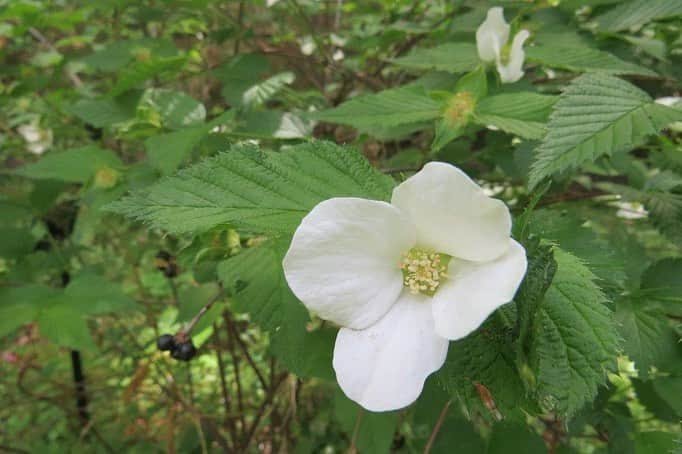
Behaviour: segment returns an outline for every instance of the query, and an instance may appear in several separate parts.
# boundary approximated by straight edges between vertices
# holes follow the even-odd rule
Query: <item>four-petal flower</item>
[[[521,79],[524,74],[522,68],[525,57],[523,45],[531,34],[526,30],[521,30],[515,35],[509,48],[506,47],[510,32],[510,25],[505,21],[502,7],[495,7],[488,10],[486,20],[477,28],[476,39],[479,58],[485,62],[495,62],[502,83],[512,83]]]
[[[357,198],[334,198],[319,203],[304,219],[296,231],[283,263],[286,280],[297,297],[316,315],[341,326],[335,344],[333,365],[339,384],[348,397],[371,411],[389,411],[409,405],[417,399],[429,374],[439,369],[445,361],[449,340],[460,339],[473,331],[497,308],[512,299],[525,273],[527,263],[524,248],[510,237],[511,221],[508,209],[502,201],[491,198],[461,170],[449,164],[432,162],[394,189],[391,203]]]

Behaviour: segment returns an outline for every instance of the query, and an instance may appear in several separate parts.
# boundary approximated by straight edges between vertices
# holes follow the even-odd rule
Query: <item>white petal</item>
[[[295,233],[290,247],[283,261],[285,277],[292,291],[308,308],[322,318],[343,326],[358,329],[367,327],[383,316],[397,299],[402,289],[402,273],[399,267],[401,254],[413,247],[415,240],[415,230],[409,219],[396,208],[388,203],[357,198],[333,198],[320,203],[304,218]]]
[[[499,55],[501,48],[507,43],[510,31],[510,26],[505,22],[503,14],[503,8],[499,7],[495,7],[488,10],[486,19],[478,28],[476,34],[476,39],[479,58],[484,61],[489,62],[494,62]]]
[[[341,329],[337,337],[334,352],[333,365],[339,385],[348,397],[370,411],[389,411],[405,407],[415,401],[421,393],[426,378],[441,367],[447,355],[448,341],[435,333],[430,298],[422,295],[413,295],[406,291],[388,313],[374,325],[364,330]]]
[[[439,162],[427,163],[422,170],[395,188],[393,192],[392,203],[410,216],[417,229],[417,243],[420,247],[431,248],[438,252],[468,260],[487,261],[495,258],[507,251],[512,219],[504,202],[486,196],[482,189],[463,172],[455,166]]]
[[[495,260],[484,263],[469,262],[452,258],[448,271],[448,277],[436,292],[433,298],[433,313],[436,324],[436,331],[442,336],[452,340],[463,338],[478,328],[492,312],[500,306],[512,300],[526,272],[527,262],[525,250],[520,244],[510,239],[510,247],[506,253]]]
[[[531,34],[526,30],[522,30],[516,34],[513,40],[512,45],[510,50],[509,61],[507,65],[503,65],[499,57],[496,60],[496,65],[500,78],[503,83],[513,83],[519,80],[523,77],[524,73],[522,69],[525,58],[525,52],[522,47],[524,43]]]

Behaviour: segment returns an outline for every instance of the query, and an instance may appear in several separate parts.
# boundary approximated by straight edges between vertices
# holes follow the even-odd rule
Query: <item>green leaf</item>
[[[341,426],[348,435],[348,439],[351,440],[357,424],[358,429],[357,436],[357,448],[359,452],[376,454],[389,453],[394,434],[398,425],[398,412],[392,412],[376,413],[368,412],[346,397],[338,390],[334,400],[334,414]]]
[[[682,309],[679,308],[682,302],[682,269],[682,258],[666,258],[655,263],[648,268],[642,276],[640,285],[642,290],[646,292],[647,297],[665,303],[665,308],[674,311],[677,306],[678,308],[675,312],[682,315]]]
[[[238,311],[248,313],[253,321],[261,326],[266,331],[276,331],[289,318],[307,318],[307,311],[290,290],[284,276],[281,263],[289,243],[288,238],[271,240],[263,245],[246,249],[237,255],[220,263],[217,269],[218,276],[226,288],[231,290],[233,295],[232,299]]]
[[[554,96],[545,95],[529,92],[518,92],[487,97],[478,102],[474,114],[474,120],[481,125],[492,125],[504,131],[530,139],[539,139],[545,134],[545,126],[551,110],[558,98]]]
[[[549,245],[540,244],[539,241],[526,245],[528,260],[527,270],[523,281],[514,299],[517,310],[518,343],[519,351],[519,365],[523,370],[527,365],[526,360],[531,346],[536,317],[545,295],[553,279],[557,269],[557,263],[554,257],[553,248]]]
[[[232,300],[238,311],[248,313],[253,321],[271,333],[270,350],[287,370],[301,377],[316,377],[333,380],[334,376],[332,369],[332,354],[336,331],[332,329],[319,329],[309,332],[306,326],[309,321],[309,316],[306,309],[291,292],[284,277],[281,263],[290,241],[288,237],[284,239],[274,239],[262,245],[244,250],[236,256],[222,262],[218,265],[217,272],[220,280],[233,293]]]
[[[85,318],[81,316],[80,311],[76,308],[70,306],[67,301],[55,302],[49,309],[41,311],[36,320],[41,333],[55,344],[77,350],[94,351],[96,348]]]
[[[670,453],[676,446],[676,433],[659,431],[648,431],[644,432],[639,432],[635,434],[635,450],[637,454],[653,454]]]
[[[202,139],[208,132],[206,128],[202,127],[195,127],[153,136],[149,138],[145,141],[145,147],[147,151],[147,156],[151,165],[165,175],[172,173],[181,165],[190,154],[192,150]]]
[[[527,400],[524,385],[517,372],[515,363],[516,346],[511,328],[502,324],[498,317],[492,316],[478,330],[461,340],[451,342],[445,364],[435,375],[442,386],[450,395],[461,400],[470,413],[478,412],[493,420],[508,417],[519,408],[531,409],[535,405]],[[486,403],[479,392],[481,385],[489,392],[495,409],[489,407],[490,403]],[[503,311],[505,307],[497,311]]]
[[[213,75],[223,83],[222,94],[231,106],[236,107],[241,107],[244,103],[244,94],[251,88],[258,85],[257,81],[268,71],[270,66],[267,60],[263,55],[257,54],[242,54],[234,57],[224,64],[213,70]]]
[[[36,240],[28,229],[24,228],[10,227],[0,227],[0,238],[3,238],[0,242],[0,257],[7,259],[16,259],[31,252],[36,242]]]
[[[658,418],[666,421],[677,422],[682,415],[682,379],[674,377],[643,381],[636,379],[632,379],[632,383],[635,389],[638,401],[644,405],[648,411],[654,414]],[[673,387],[670,385],[672,380]],[[658,391],[662,387],[661,392]]]
[[[420,86],[413,86],[386,90],[376,94],[359,96],[348,101],[335,108],[310,114],[309,117],[318,120],[333,123],[347,124],[359,128],[382,127],[389,127],[435,119],[441,115],[442,104],[434,100],[427,95],[424,88]]]
[[[547,449],[541,437],[535,433],[531,431],[527,425],[516,421],[512,422],[504,421],[494,425],[489,443],[485,454],[506,454],[510,452],[510,447],[522,447],[523,454],[543,454],[547,453]]]
[[[46,154],[37,162],[23,166],[14,172],[18,175],[35,179],[48,179],[76,183],[86,183],[95,175],[97,171],[105,168],[120,169],[123,165],[119,158],[109,150],[102,149],[94,145],[89,145],[84,147],[65,151]]]
[[[434,48],[422,49],[417,49],[408,55],[390,61],[394,64],[408,68],[425,70],[428,69],[433,69],[456,73],[469,72],[478,66],[480,62],[475,45],[470,43],[447,43]]]
[[[109,92],[109,97],[115,97],[131,89],[139,86],[144,82],[154,77],[163,75],[174,74],[180,71],[188,59],[184,56],[174,56],[176,57],[157,58],[146,61],[137,61],[121,72],[115,84]]]
[[[48,287],[36,285],[30,285],[23,287],[4,288],[0,289],[0,338],[4,337],[19,327],[36,319],[41,309],[54,297],[57,292],[56,290]]]
[[[526,53],[529,61],[541,64],[549,67],[577,72],[588,72],[612,74],[657,76],[655,72],[647,68],[620,59],[610,53],[586,46],[582,47],[568,46],[560,44],[553,45],[550,41],[541,45],[527,48]]]
[[[80,61],[97,70],[109,72],[117,71],[124,68],[136,54],[142,55],[149,53],[160,56],[168,57],[178,53],[171,39],[158,39],[144,38],[142,39],[133,39],[112,41],[96,51],[80,59]]]
[[[620,79],[607,75],[585,74],[572,82],[566,89],[557,103],[547,126],[548,132],[535,154],[535,161],[532,165],[529,182],[530,187],[537,185],[543,178],[593,160],[600,156],[630,149],[640,144],[648,135],[655,134],[669,123],[682,118],[682,111],[657,104],[642,90]]]
[[[174,176],[161,181],[145,190],[136,192],[108,206],[109,210],[140,220],[173,233],[184,233],[205,231],[213,227],[226,224],[261,232],[292,233],[308,211],[318,203],[331,197],[352,196],[388,201],[394,183],[392,179],[378,172],[355,150],[325,142],[311,142],[298,145],[279,153],[264,153],[252,144],[237,144],[228,151],[183,170]]]
[[[677,339],[673,330],[668,324],[665,314],[659,307],[649,304],[638,295],[620,299],[616,307],[616,318],[619,330],[622,336],[624,352],[633,360],[642,377],[646,377],[651,366],[661,367],[661,363],[674,356],[677,348]]]
[[[220,290],[217,284],[213,282],[202,285],[187,287],[181,290],[178,295],[178,313],[177,320],[183,324],[190,321],[209,301],[216,297]],[[217,302],[203,315],[193,330],[194,333],[199,333],[211,326],[211,324],[219,318],[224,309],[224,305]]]
[[[615,361],[618,350],[618,336],[611,311],[603,294],[595,282],[596,278],[580,260],[556,247],[554,253],[558,267],[552,283],[546,293],[537,317],[529,360],[536,377],[536,391],[543,408],[569,416],[574,415],[585,403],[595,399],[599,386],[605,382],[606,372],[615,369]]]
[[[159,115],[162,126],[171,129],[179,129],[191,126],[195,126],[203,123],[206,117],[206,110],[204,105],[185,93],[167,89],[151,89],[146,91],[141,100],[138,109],[149,109],[155,112]]]
[[[135,109],[127,104],[116,99],[108,99],[85,100],[81,100],[70,106],[66,110],[70,113],[76,116],[84,122],[100,128],[107,127],[129,120],[135,116]]]
[[[67,305],[82,316],[106,313],[122,313],[126,311],[134,310],[138,308],[134,300],[122,291],[120,284],[108,281],[106,278],[91,271],[86,271],[75,276],[64,290],[63,294],[55,299],[62,304]]]
[[[242,93],[240,106],[254,106],[261,105],[268,101],[286,86],[294,82],[296,76],[291,72],[281,72],[263,81],[251,86]]]
[[[628,29],[632,27],[645,24],[653,20],[659,20],[682,15],[682,3],[677,0],[633,0],[617,6],[611,10],[599,16],[595,19],[599,25],[600,29],[613,32]]]

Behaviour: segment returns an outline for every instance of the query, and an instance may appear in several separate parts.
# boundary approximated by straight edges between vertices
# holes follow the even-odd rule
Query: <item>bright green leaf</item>
[[[85,183],[93,177],[98,170],[106,168],[119,169],[124,166],[119,158],[112,152],[93,145],[89,145],[84,147],[65,151],[49,153],[36,162],[17,169],[14,173],[28,178],[39,179],[48,179],[76,183]]]

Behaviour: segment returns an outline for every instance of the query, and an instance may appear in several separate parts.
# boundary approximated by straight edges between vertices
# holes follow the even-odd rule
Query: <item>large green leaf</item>
[[[37,179],[49,179],[77,183],[84,183],[90,180],[98,170],[109,168],[114,169],[121,169],[123,165],[119,158],[112,152],[92,145],[61,152],[49,153],[36,162],[17,169],[15,173],[25,177]]]
[[[601,15],[596,18],[600,28],[607,31],[618,31],[628,29],[632,27],[645,24],[652,20],[657,20],[682,15],[682,3],[678,0],[631,0],[615,7],[611,10]]]
[[[145,147],[147,151],[147,156],[151,165],[166,175],[175,171],[189,155],[193,149],[207,133],[207,128],[203,127],[194,127],[152,136],[145,141]]]
[[[436,101],[428,96],[424,88],[419,85],[386,90],[376,94],[359,96],[350,100],[335,108],[317,112],[309,116],[314,119],[334,123],[347,124],[359,128],[382,127],[386,128],[411,123],[435,119],[441,115],[442,109],[441,103]]]
[[[597,394],[598,386],[605,382],[607,371],[614,369],[618,347],[618,335],[611,311],[603,294],[595,282],[596,278],[580,260],[556,247],[553,253],[559,267],[539,309],[534,327],[533,340],[529,356],[531,367],[535,375],[536,390],[539,400],[545,409],[572,416],[587,402],[592,401]]]
[[[620,59],[610,53],[589,47],[578,47],[572,46],[568,47],[564,45],[549,42],[533,47],[529,47],[526,51],[528,60],[554,68],[562,69],[579,72],[593,72],[611,74],[630,74],[656,76],[655,72],[647,68]]]
[[[552,107],[558,99],[556,96],[545,95],[529,92],[520,92],[516,93],[502,94],[484,98],[477,103],[474,115],[475,121],[483,125],[492,125],[510,133],[529,139],[538,139],[544,136],[546,123]]]
[[[368,412],[346,397],[340,391],[335,394],[334,405],[334,415],[351,440],[357,426],[357,448],[359,452],[377,454],[389,453],[394,434],[398,425],[398,412],[390,412],[376,413]]]
[[[5,336],[17,328],[36,319],[39,313],[57,293],[56,290],[48,287],[35,285],[21,287],[11,287],[0,289],[0,338]]]
[[[462,73],[472,70],[481,63],[476,48],[475,44],[463,43],[448,43],[432,48],[426,48],[418,49],[405,56],[391,60],[394,64],[409,68],[420,69],[424,70],[429,69],[434,69],[456,73]]]
[[[217,225],[226,224],[255,231],[289,233],[293,232],[304,215],[320,201],[336,196],[354,196],[387,201],[394,183],[392,179],[379,173],[355,150],[325,142],[310,142],[293,147],[281,153],[263,153],[255,145],[240,144],[223,153],[188,168],[142,191],[136,192],[109,206],[110,210],[145,222],[173,233],[183,233],[205,231]]]
[[[535,154],[535,161],[532,165],[529,183],[533,187],[547,176],[569,169],[602,156],[629,149],[639,145],[647,135],[654,134],[670,123],[682,118],[682,112],[656,103],[642,90],[620,79],[611,76],[599,74],[585,74],[572,82],[565,90],[560,99],[556,104],[547,127],[548,132]]]
[[[79,118],[83,121],[96,127],[106,127],[129,120],[135,116],[135,109],[127,103],[120,101],[122,100],[105,98],[106,99],[83,99],[69,106],[66,110]]]
[[[290,290],[283,275],[281,263],[290,239],[288,238],[274,239],[260,246],[247,249],[236,256],[220,263],[218,267],[218,276],[223,283],[233,294],[232,299],[237,310],[248,313],[252,320],[266,330],[271,332],[271,350],[285,368],[295,374],[302,377],[313,376],[333,380],[332,361],[332,353],[336,329],[320,329],[310,332],[306,328],[309,318],[307,311]]]

